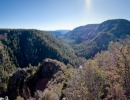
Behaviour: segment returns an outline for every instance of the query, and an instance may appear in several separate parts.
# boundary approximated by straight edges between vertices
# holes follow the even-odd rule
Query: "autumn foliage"
[[[125,39],[121,39],[117,42],[111,42],[109,45],[109,49],[106,51],[102,51],[102,52],[97,54],[93,59],[86,61],[86,63],[84,64],[83,68],[75,70],[71,78],[68,83],[68,85],[64,93],[67,100],[129,100],[130,98],[130,41],[130,37],[126,37]]]

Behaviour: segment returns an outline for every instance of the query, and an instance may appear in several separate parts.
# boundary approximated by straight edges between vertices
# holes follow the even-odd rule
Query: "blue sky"
[[[26,28],[46,30],[68,29],[72,29],[78,26],[89,24],[98,23],[100,23],[106,20],[111,19],[120,19],[118,18],[130,20],[130,11],[129,13],[130,7],[130,0],[0,0],[0,28]]]

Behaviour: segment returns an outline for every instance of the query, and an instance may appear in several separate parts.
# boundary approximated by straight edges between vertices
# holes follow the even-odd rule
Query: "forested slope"
[[[3,44],[3,45],[7,47],[7,51],[9,54],[11,61],[18,67],[25,67],[29,65],[29,64],[36,65],[41,62],[46,58],[49,58],[56,59],[65,63],[66,65],[67,63],[76,64],[77,62],[77,58],[71,50],[62,42],[50,34],[49,33],[37,30],[33,30],[15,29],[1,29],[0,31],[1,41]]]

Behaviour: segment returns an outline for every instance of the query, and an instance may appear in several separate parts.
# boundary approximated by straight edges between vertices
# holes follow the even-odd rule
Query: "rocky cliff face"
[[[12,77],[10,78],[8,86],[8,95],[11,100],[15,100],[18,95],[19,97],[19,95],[23,97],[28,99],[31,95],[30,96],[30,92],[27,82],[28,84],[28,70],[19,70],[15,73],[14,73]]]
[[[39,68],[33,76],[32,74],[32,70],[29,68],[24,69],[20,69],[16,72],[13,75],[10,79],[9,81],[8,88],[8,95],[10,100],[14,100],[19,96],[23,97],[24,99],[28,99],[33,98],[42,99],[47,98],[47,97],[50,93],[52,97],[48,100],[54,100],[53,96],[55,99],[59,99],[61,95],[63,86],[64,86],[65,81],[67,74],[67,70],[66,66],[62,63],[58,61],[50,59],[45,59],[41,66]],[[39,92],[40,91],[42,92]]]

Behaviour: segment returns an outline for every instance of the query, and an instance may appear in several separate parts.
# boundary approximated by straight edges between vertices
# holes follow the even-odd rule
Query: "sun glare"
[[[92,2],[92,0],[86,0],[87,7],[88,9],[91,8]]]

